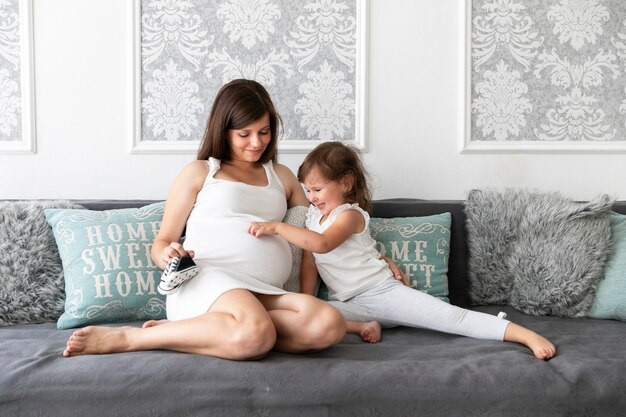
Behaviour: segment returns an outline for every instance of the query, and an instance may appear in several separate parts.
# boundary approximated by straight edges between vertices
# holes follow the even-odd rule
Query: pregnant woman
[[[289,168],[275,163],[277,148],[277,135],[280,119],[265,88],[253,80],[235,80],[222,87],[213,104],[196,160],[188,164],[176,178],[170,189],[160,230],[153,244],[152,257],[159,267],[164,269],[174,257],[191,255],[198,266],[200,273],[182,285],[177,293],[167,296],[167,320],[146,322],[142,328],[126,327],[116,328],[91,326],[75,331],[68,341],[64,356],[156,349],[164,349],[202,354],[237,360],[247,360],[263,357],[272,349],[294,353],[327,348],[341,340],[347,328],[341,314],[330,305],[309,295],[289,293],[281,289],[290,275],[292,260],[288,243],[282,239],[257,239],[247,233],[249,222],[281,221],[289,207],[309,204],[299,183]],[[178,243],[186,227],[185,246]]]

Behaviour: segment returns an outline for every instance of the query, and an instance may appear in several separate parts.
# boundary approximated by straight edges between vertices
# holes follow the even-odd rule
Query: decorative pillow
[[[626,320],[626,215],[612,213],[610,216],[611,230],[613,249],[606,266],[604,278],[599,284],[596,291],[594,303],[589,315],[592,318]]]
[[[442,214],[420,217],[371,218],[369,227],[371,236],[377,241],[376,246],[381,254],[394,260],[405,274],[413,288],[427,293],[448,302],[448,283],[447,276],[448,268],[451,216],[450,212]]]
[[[300,272],[302,260],[302,249],[290,243],[290,247],[292,255],[292,270],[289,278],[283,287],[287,291],[298,293],[300,292]],[[287,210],[287,212],[283,220],[284,223],[303,228],[305,227],[306,215],[308,208],[304,206],[296,206]]]
[[[394,260],[405,274],[412,288],[422,291],[449,302],[449,295],[447,275],[448,267],[451,218],[450,212],[436,215],[420,217],[370,218],[370,234],[376,241],[376,247],[381,254]],[[318,298],[327,301],[329,297],[329,291],[324,282],[320,280],[316,292]]]
[[[0,326],[8,325],[56,321],[62,312],[65,298],[62,266],[52,232],[45,219],[44,208],[85,208],[67,201],[16,201],[14,202],[0,202]]]
[[[165,318],[165,298],[156,291],[162,271],[153,263],[150,254],[152,243],[159,229],[165,204],[161,202],[138,208],[101,211],[81,210],[46,210],[45,214],[48,222],[52,228],[64,269],[66,298],[65,311],[56,324],[59,329],[63,329],[93,324]]]
[[[558,193],[545,193],[516,189],[508,189],[503,192],[491,190],[474,190],[470,192],[465,208],[470,256],[469,261],[470,296],[475,304],[508,304],[527,314],[572,317],[585,317],[593,303],[595,286],[603,276],[604,267],[611,249],[609,216],[612,200],[605,195],[586,203],[571,202]]]

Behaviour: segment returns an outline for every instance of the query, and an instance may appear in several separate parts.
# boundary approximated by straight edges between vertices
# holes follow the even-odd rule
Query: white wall
[[[375,198],[404,197],[462,199],[471,188],[484,187],[525,186],[546,190],[559,190],[574,199],[588,199],[601,192],[626,200],[626,154],[459,154],[458,149],[463,133],[463,35],[464,9],[463,0],[370,0],[369,147],[365,160],[375,178]],[[37,155],[0,155],[0,198],[132,198],[163,199],[174,176],[194,155],[138,155],[129,153],[132,136],[132,33],[129,25],[132,9],[131,0],[34,0],[34,20]],[[304,157],[298,154],[281,154],[279,160],[295,170]]]

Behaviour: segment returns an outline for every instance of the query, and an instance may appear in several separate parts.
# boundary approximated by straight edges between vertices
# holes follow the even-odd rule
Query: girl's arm
[[[385,261],[388,265],[395,279],[402,282],[405,286],[411,286],[406,276],[397,263],[391,258],[382,256],[382,258],[381,259]]]
[[[317,279],[318,273],[313,254],[309,251],[303,251],[301,267],[300,274],[300,292],[306,294],[310,295],[315,296],[315,292],[317,285]]]
[[[305,250],[317,253],[326,253],[333,250],[349,238],[352,234],[362,232],[365,226],[365,221],[362,214],[354,210],[346,210],[338,216],[331,226],[327,229],[322,234],[302,228],[279,222],[255,222],[251,223],[248,229],[249,233],[256,237],[264,235],[279,235],[291,243]]]
[[[193,251],[186,251],[179,242],[187,220],[192,209],[197,195],[201,188],[208,173],[208,166],[205,161],[196,160],[188,164],[177,177],[170,188],[166,202],[164,214],[158,233],[152,245],[151,254],[152,258],[158,267],[162,269],[166,268],[171,258],[176,256],[193,255]]]

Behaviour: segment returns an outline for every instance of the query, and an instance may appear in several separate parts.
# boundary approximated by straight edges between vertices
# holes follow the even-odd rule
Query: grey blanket
[[[478,309],[495,315],[501,310],[507,312],[511,320],[544,334],[557,345],[558,355],[548,363],[535,359],[526,348],[516,344],[479,340],[418,329],[399,328],[383,331],[383,342],[373,345],[363,343],[357,336],[349,335],[339,344],[325,351],[301,355],[274,353],[260,361],[236,362],[197,355],[158,351],[66,358],[60,354],[71,331],[58,331],[52,323],[0,328],[0,416],[7,416],[256,416],[261,415],[284,416],[624,416],[626,412],[626,363],[623,358],[626,344],[626,324],[617,321],[526,316],[511,308],[484,307]]]

